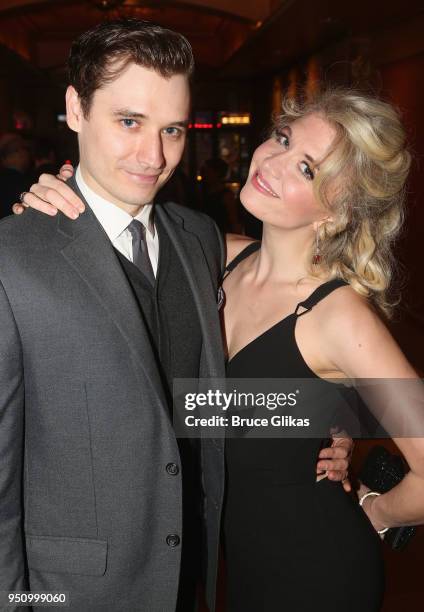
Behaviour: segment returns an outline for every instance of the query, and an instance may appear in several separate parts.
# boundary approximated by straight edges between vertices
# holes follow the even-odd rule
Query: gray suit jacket
[[[139,308],[103,228],[89,209],[74,223],[60,214],[53,218],[30,210],[20,217],[8,217],[0,225],[0,590],[68,591],[72,612],[117,611],[174,612],[177,595],[181,547],[168,535],[181,535],[182,519],[181,474],[168,474],[167,463],[179,463],[178,449],[159,374]],[[224,364],[216,299],[217,284],[223,261],[223,247],[215,225],[206,217],[172,203],[156,209],[180,258],[190,284],[199,315],[204,342],[199,375],[224,377]],[[214,604],[224,474],[222,442],[204,439],[201,446],[205,503],[207,554],[207,598],[212,611]]]

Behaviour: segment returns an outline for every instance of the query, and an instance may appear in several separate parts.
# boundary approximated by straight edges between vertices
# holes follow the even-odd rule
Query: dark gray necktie
[[[134,219],[129,225],[127,229],[130,231],[132,238],[133,258],[133,262],[146,277],[153,286],[155,283],[155,278],[148,252],[146,237],[146,228],[142,223]]]

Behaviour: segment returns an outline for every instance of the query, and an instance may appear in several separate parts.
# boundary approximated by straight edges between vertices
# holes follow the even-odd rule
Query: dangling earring
[[[320,250],[318,233],[318,229],[317,228],[316,234],[315,249],[315,253],[312,260],[313,265],[319,265],[321,262],[321,257]]]

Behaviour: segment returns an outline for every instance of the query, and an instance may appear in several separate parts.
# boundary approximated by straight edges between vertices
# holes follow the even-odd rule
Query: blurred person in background
[[[191,182],[182,168],[180,164],[175,170],[172,176],[158,193],[155,202],[157,204],[163,204],[167,202],[174,202],[188,207],[194,209],[198,208],[193,187]]]
[[[34,161],[33,168],[31,175],[31,184],[37,182],[42,173],[56,174],[58,170],[56,150],[54,143],[49,138],[40,137],[35,139],[33,150],[33,157]]]
[[[32,162],[29,143],[19,134],[13,133],[5,133],[0,138],[0,218],[12,214],[12,206],[19,198],[21,193],[27,191],[32,183],[31,177],[29,172]]]
[[[226,184],[229,166],[223,159],[217,157],[206,160],[200,169],[200,173],[202,177],[200,184],[200,191],[202,210],[213,219],[223,233],[242,233],[242,226],[240,218],[238,201],[231,190]]]

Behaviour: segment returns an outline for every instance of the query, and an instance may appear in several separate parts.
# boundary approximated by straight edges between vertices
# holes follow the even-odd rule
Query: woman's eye
[[[300,166],[302,174],[309,180],[313,180],[315,175],[314,174],[313,170],[310,167],[306,162],[301,162]]]
[[[276,141],[280,144],[286,148],[290,147],[289,146],[289,139],[287,135],[283,132],[278,130],[276,130],[275,135]]]
[[[133,119],[126,118],[121,120],[122,125],[127,128],[131,128],[137,125],[136,121]]]

